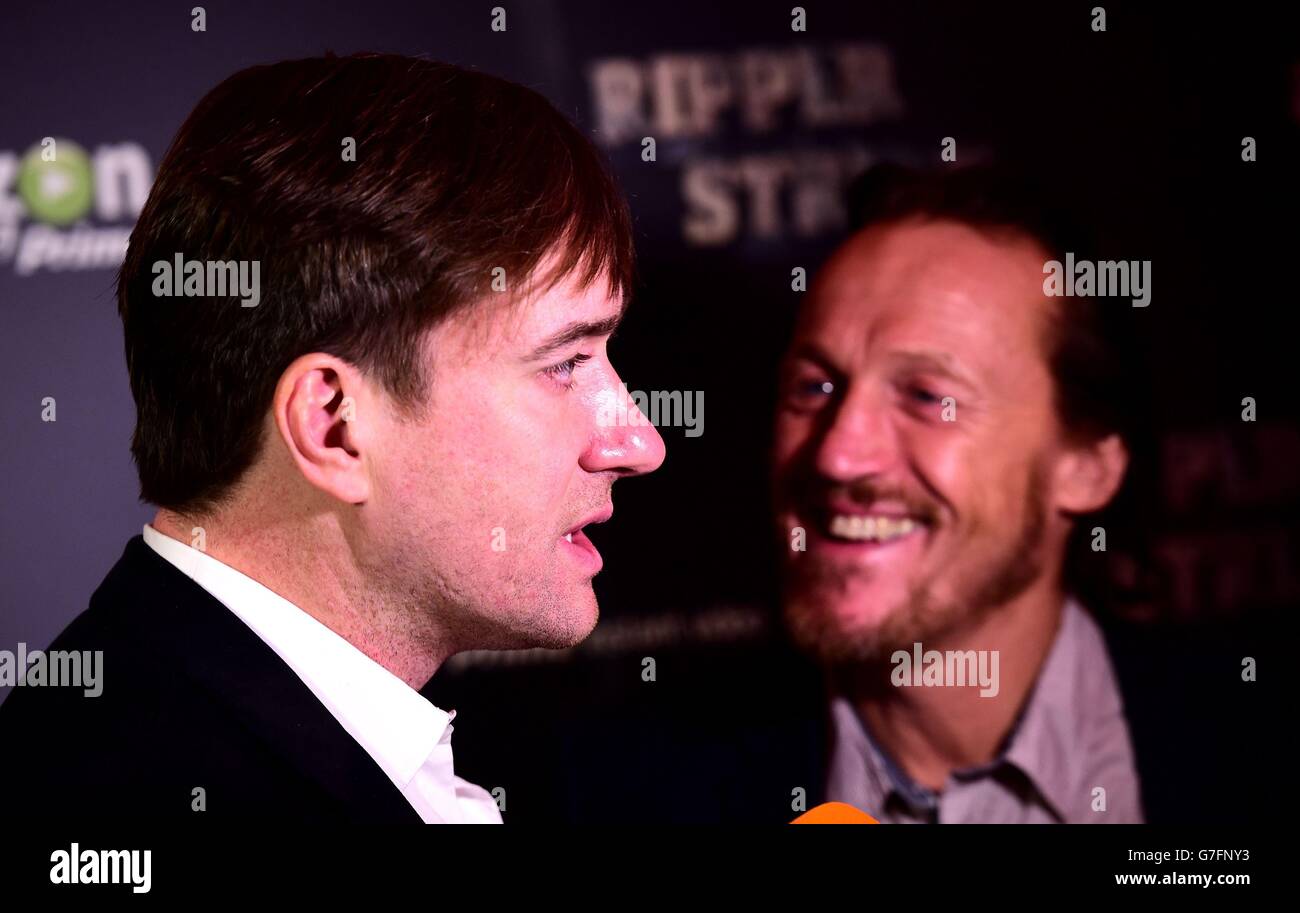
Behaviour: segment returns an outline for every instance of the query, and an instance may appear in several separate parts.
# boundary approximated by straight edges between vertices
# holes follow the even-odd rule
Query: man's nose
[[[653,472],[663,463],[666,453],[665,443],[656,428],[640,411],[623,384],[619,383],[617,388],[609,391],[605,404],[597,411],[595,432],[580,464],[587,472],[614,472],[624,475],[637,475]]]
[[[850,388],[824,430],[815,450],[816,469],[827,479],[847,483],[863,477],[885,473],[896,465],[899,455],[897,432],[882,394],[863,387],[856,389]]]

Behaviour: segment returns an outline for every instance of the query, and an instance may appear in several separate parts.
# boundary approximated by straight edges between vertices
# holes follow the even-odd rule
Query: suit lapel
[[[156,553],[138,535],[130,540],[123,555],[91,601],[105,599],[118,608],[119,619],[196,683],[227,704],[252,732],[361,820],[420,822],[419,816],[378,765],[328,711],[299,677],[241,620],[205,590]]]

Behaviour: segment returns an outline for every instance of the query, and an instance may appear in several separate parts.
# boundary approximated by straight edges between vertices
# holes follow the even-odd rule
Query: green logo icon
[[[90,159],[82,148],[68,140],[58,139],[54,147],[54,160],[48,161],[42,157],[43,147],[38,144],[26,154],[20,167],[17,185],[18,194],[24,201],[31,216],[38,220],[61,226],[71,224],[85,215],[90,209],[93,193],[93,179]]]

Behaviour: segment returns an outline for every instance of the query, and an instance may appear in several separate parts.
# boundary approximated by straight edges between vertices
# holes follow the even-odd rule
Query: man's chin
[[[842,599],[822,600],[814,596],[798,598],[787,597],[784,604],[785,624],[795,645],[821,663],[831,665],[882,662],[905,643],[909,648],[917,633],[916,621],[908,617],[909,609],[905,603],[892,605],[883,601],[844,603]]]
[[[599,620],[599,610],[594,593],[589,584],[564,597],[548,601],[548,605],[539,607],[528,623],[516,632],[519,641],[518,648],[569,649],[585,641],[593,632]]]
[[[589,612],[580,612],[561,620],[562,623],[545,633],[542,638],[546,642],[540,642],[535,645],[547,649],[566,649],[574,647],[586,640],[594,631],[598,622],[599,612],[593,599]]]

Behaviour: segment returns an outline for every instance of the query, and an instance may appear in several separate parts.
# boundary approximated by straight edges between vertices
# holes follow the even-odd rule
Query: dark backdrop
[[[758,683],[728,674],[726,656],[758,655],[774,640],[765,475],[774,363],[800,294],[791,290],[791,269],[814,269],[840,236],[838,195],[849,176],[875,160],[937,165],[943,137],[956,138],[959,162],[998,157],[1054,174],[1059,193],[1083,208],[1128,258],[1153,261],[1153,303],[1128,315],[1142,355],[1139,394],[1154,405],[1147,446],[1131,484],[1148,508],[1139,524],[1110,531],[1111,567],[1132,585],[1099,611],[1137,620],[1157,632],[1240,630],[1262,657],[1299,597],[1293,512],[1300,494],[1300,444],[1292,376],[1297,128],[1300,123],[1300,72],[1291,23],[1260,7],[1178,15],[1107,3],[1107,32],[1091,30],[1093,2],[1026,5],[807,3],[807,32],[791,32],[791,3],[719,2],[602,3],[595,0],[507,2],[507,31],[491,31],[492,2],[205,2],[207,32],[193,33],[189,1],[152,3],[8,4],[0,15],[0,400],[8,436],[0,460],[7,495],[0,533],[0,649],[44,646],[70,620],[152,510],[138,503],[128,444],[133,418],[113,293],[115,258],[169,139],[204,91],[246,65],[331,51],[379,50],[436,56],[534,86],[600,141],[632,203],[640,254],[641,290],[613,354],[630,389],[705,392],[703,434],[665,427],[668,458],[659,474],[619,486],[617,520],[594,534],[608,562],[597,582],[603,622],[591,641],[570,652],[461,656],[435,678],[426,693],[459,709],[457,744],[462,773],[503,784],[510,763],[537,757],[546,736],[547,770],[565,767],[580,792],[584,750],[632,704],[651,702],[687,681],[742,699]],[[46,135],[85,149],[97,180],[95,202],[73,226],[50,226],[25,202],[13,177],[19,159]],[[519,778],[513,818],[574,814],[574,801],[539,777]],[[643,92],[629,109],[600,98],[609,74],[639,80]],[[658,682],[641,680],[645,656],[658,658]],[[1258,162],[1241,161],[1244,136],[1257,140]],[[1244,396],[1257,399],[1258,421],[1241,421]],[[644,770],[620,776],[624,785],[668,772]],[[656,160],[642,160],[643,136],[656,138]]]

